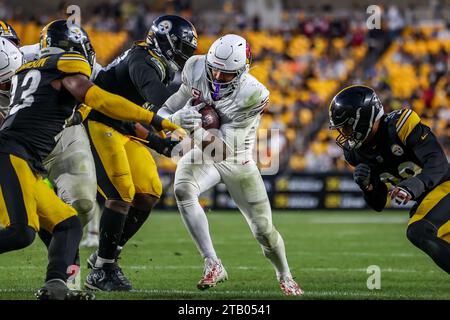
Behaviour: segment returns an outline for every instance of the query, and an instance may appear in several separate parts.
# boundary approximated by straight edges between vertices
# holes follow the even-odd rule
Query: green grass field
[[[216,249],[229,274],[229,280],[208,291],[197,291],[196,284],[202,273],[203,263],[178,213],[155,212],[140,232],[126,245],[120,262],[126,274],[133,283],[135,291],[127,293],[97,293],[97,299],[401,299],[450,299],[450,276],[434,265],[431,259],[408,242],[405,235],[407,213],[387,212],[380,214],[370,212],[346,213],[313,212],[301,214],[274,212],[274,224],[284,237],[288,258],[293,274],[306,293],[302,298],[287,298],[282,295],[270,263],[266,259],[242,216],[233,212],[222,213],[214,212],[208,214]],[[33,292],[42,285],[46,266],[46,250],[38,238],[31,247],[0,256],[0,299],[34,299]],[[366,285],[368,268],[371,264],[381,267],[381,290],[369,290]],[[92,250],[84,248],[81,253],[83,262],[82,277],[83,282],[87,272],[84,262]]]

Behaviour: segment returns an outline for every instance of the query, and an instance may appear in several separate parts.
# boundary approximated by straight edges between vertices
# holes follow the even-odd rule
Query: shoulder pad
[[[395,126],[397,134],[404,145],[408,137],[417,124],[419,124],[421,120],[417,113],[411,109],[404,109],[397,113],[396,117],[390,121],[395,121]]]
[[[183,83],[190,84],[192,85],[195,82],[199,81],[203,74],[205,69],[205,62],[206,56],[204,55],[196,55],[192,56],[187,60],[183,69],[182,75],[182,79]]]
[[[155,68],[159,75],[161,79],[161,81],[164,81],[166,79],[167,73],[166,67],[165,65],[159,57],[150,50],[148,50],[149,54],[147,56],[145,60],[148,64]]]
[[[241,82],[241,86],[237,95],[237,99],[242,102],[242,107],[245,109],[252,109],[256,108],[259,109],[262,105],[263,109],[268,102],[269,96],[270,93],[267,88],[256,79],[256,78],[249,74],[244,74]]]
[[[58,55],[57,64],[57,69],[63,73],[72,74],[81,74],[85,75],[89,78],[92,72],[91,67],[85,57],[76,52],[72,53],[69,52]]]

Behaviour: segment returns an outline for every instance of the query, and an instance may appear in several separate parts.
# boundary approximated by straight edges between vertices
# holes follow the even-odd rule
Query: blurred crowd
[[[193,22],[199,33],[199,54],[204,53],[217,37],[226,33],[237,33],[245,36],[252,46],[253,60],[251,72],[271,90],[270,107],[263,117],[259,134],[261,148],[267,149],[266,157],[279,156],[285,171],[314,171],[347,170],[341,151],[334,143],[334,138],[326,127],[328,102],[338,90],[346,85],[357,83],[369,85],[377,91],[387,112],[408,105],[421,115],[422,119],[433,128],[450,156],[450,61],[450,25],[445,19],[422,22],[419,15],[408,14],[393,6],[382,9],[382,29],[368,30],[366,26],[367,15],[364,8],[356,10],[335,10],[330,6],[318,7],[313,10],[289,7],[289,1],[222,1],[216,10],[197,10],[192,0],[153,1],[149,2],[134,0],[103,0],[89,3],[89,9],[82,11],[82,24],[94,32],[93,46],[102,53],[100,62],[104,64],[108,62],[135,39],[142,39],[154,19],[162,13],[180,14]],[[51,14],[44,9],[35,8],[32,15],[27,15],[22,7],[0,0],[0,16],[22,23],[23,34],[34,40],[35,35],[26,31],[28,25],[35,25],[34,32],[38,32],[42,26],[56,16],[64,16],[68,2],[60,2],[56,14]],[[173,170],[175,166],[170,160],[160,158],[160,167],[164,170]],[[277,130],[281,135],[275,144],[267,130]],[[271,3],[273,7],[257,8],[247,7],[252,4]],[[268,159],[259,159],[262,167]],[[262,14],[248,14],[260,10]],[[443,11],[435,10],[439,15]]]

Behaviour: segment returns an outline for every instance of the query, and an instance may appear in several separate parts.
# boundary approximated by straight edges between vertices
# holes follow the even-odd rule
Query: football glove
[[[171,153],[173,149],[180,141],[176,141],[169,137],[170,138],[162,138],[156,134],[152,133],[149,133],[146,140],[148,141],[148,146],[160,154],[161,154],[167,157],[171,157]]]
[[[363,190],[367,190],[370,184],[370,167],[366,164],[361,163],[357,165],[353,174],[353,177],[356,184]]]
[[[397,188],[400,188],[404,190],[409,193],[409,194],[413,200],[416,199],[422,195],[425,190],[425,186],[424,184],[419,178],[415,177],[411,177],[409,178],[404,180],[400,182],[397,186]]]
[[[183,128],[167,119],[165,119],[155,114],[154,113],[152,120],[150,124],[151,125],[157,130],[155,131],[162,131],[164,130],[173,132],[173,136],[178,138],[182,140],[187,137],[187,133],[186,132]]]
[[[173,114],[168,117],[168,120],[176,124],[189,131],[193,131],[197,127],[201,125],[201,121],[202,115],[198,112],[199,108],[198,107],[205,104],[200,104],[195,106],[195,108],[192,108],[193,104],[195,98],[190,98],[187,102],[185,106]]]

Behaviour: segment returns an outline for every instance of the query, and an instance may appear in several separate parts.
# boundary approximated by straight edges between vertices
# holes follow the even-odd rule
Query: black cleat
[[[38,300],[95,300],[95,296],[93,293],[84,291],[76,290],[70,290],[64,281],[59,279],[53,279],[46,282],[43,287],[38,290],[35,295]]]
[[[93,268],[87,277],[85,283],[85,287],[92,290],[109,291],[132,291],[132,286],[130,282],[124,275],[120,267],[115,263],[105,263],[102,268]]]

